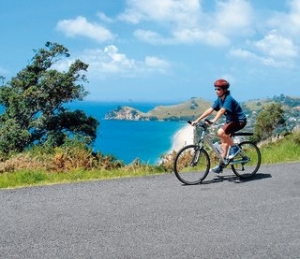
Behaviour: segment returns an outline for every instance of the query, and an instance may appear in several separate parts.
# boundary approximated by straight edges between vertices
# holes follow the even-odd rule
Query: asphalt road
[[[9,190],[0,190],[1,205],[0,210],[0,258],[7,259],[27,259],[82,258],[86,259],[97,258],[167,258],[258,258],[300,258],[300,162],[267,166],[262,166],[257,175],[250,181],[239,181],[230,170],[226,170],[222,176],[209,175],[204,184],[193,186],[183,186],[173,174],[147,177],[38,187]]]

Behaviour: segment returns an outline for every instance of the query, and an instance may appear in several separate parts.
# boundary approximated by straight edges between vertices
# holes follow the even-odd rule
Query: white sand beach
[[[187,125],[182,128],[174,135],[173,140],[173,144],[170,150],[170,152],[179,150],[184,146],[189,144],[193,144],[193,128],[191,125]]]

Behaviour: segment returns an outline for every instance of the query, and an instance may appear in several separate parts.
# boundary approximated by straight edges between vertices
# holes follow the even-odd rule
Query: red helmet
[[[215,87],[220,87],[226,89],[228,89],[230,85],[231,84],[227,81],[223,79],[219,79],[215,81],[214,84]]]

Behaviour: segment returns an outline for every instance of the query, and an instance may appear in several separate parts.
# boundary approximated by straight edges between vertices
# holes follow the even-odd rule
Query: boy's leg
[[[225,158],[227,154],[229,146],[233,146],[234,144],[231,138],[231,134],[226,134],[225,130],[222,128],[220,128],[217,133],[217,134],[221,141],[221,145],[223,150],[222,157]],[[225,123],[225,125],[223,127],[227,125]]]

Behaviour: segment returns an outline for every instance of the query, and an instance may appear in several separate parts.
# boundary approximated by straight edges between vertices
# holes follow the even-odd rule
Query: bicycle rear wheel
[[[261,163],[261,154],[259,148],[252,142],[250,141],[240,142],[239,147],[241,148],[241,152],[233,159],[230,161],[231,167],[236,176],[243,179],[252,177],[259,170]]]
[[[183,183],[189,185],[198,184],[202,182],[208,174],[210,167],[210,161],[209,157],[207,153],[204,149],[200,149],[200,147],[196,145],[188,145],[180,150],[177,155],[174,162],[174,172],[177,178]]]

